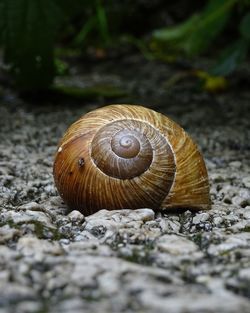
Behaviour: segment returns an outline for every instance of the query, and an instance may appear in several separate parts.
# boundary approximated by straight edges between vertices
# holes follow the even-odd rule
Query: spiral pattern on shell
[[[153,176],[162,177],[164,182],[167,177],[171,182],[173,180],[175,169],[174,157],[170,147],[165,138],[150,125],[148,123],[130,119],[125,120],[118,120],[106,125],[100,129],[94,137],[91,144],[91,155],[92,159],[96,165],[102,172],[111,177],[125,180],[140,176],[142,181],[151,173],[153,182],[157,180]],[[162,154],[166,156],[166,158],[161,158]],[[172,185],[170,181],[169,186]]]
[[[111,105],[91,112],[85,115],[72,125],[65,134],[60,144],[54,165],[54,176],[57,189],[67,204],[72,208],[79,209],[87,215],[101,209],[113,209],[150,207],[155,209],[172,207],[209,208],[210,202],[207,174],[204,162],[196,146],[182,128],[165,116],[152,110],[140,106],[124,105]]]

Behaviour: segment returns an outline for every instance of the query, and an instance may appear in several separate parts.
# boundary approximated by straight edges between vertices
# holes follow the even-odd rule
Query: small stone
[[[242,180],[242,182],[246,188],[250,188],[250,176],[246,176],[248,177],[244,177]]]
[[[3,271],[2,269],[0,272],[0,282],[1,282],[0,284],[6,283],[8,282],[10,278],[10,274],[9,271],[5,270]]]
[[[179,222],[177,221],[172,221],[168,219],[164,218],[161,218],[159,222],[159,225],[163,233],[173,232],[178,233],[180,229],[181,226]]]
[[[106,235],[107,230],[109,230],[110,233],[113,234],[117,233],[118,231],[119,224],[114,222],[115,221],[110,220],[94,218],[95,219],[90,218],[86,219],[87,221],[84,230],[85,230],[89,231],[91,234],[97,237],[102,237]]]
[[[238,276],[240,280],[244,281],[248,281],[250,284],[250,268],[243,268],[245,269],[241,269],[239,272]]]
[[[232,204],[242,207],[246,207],[249,203],[250,205],[250,199],[246,199],[242,197],[238,196],[236,196],[232,198]]]
[[[217,245],[213,244],[212,243],[208,249],[208,253],[211,255],[216,255],[214,256],[222,255],[232,250],[234,250],[238,248],[244,248],[248,247],[248,241],[250,238],[250,234],[246,233],[242,234],[239,234],[227,236],[229,237],[221,243]]]
[[[111,211],[105,210],[101,210],[92,215],[85,217],[86,223],[84,229],[88,231],[95,236],[100,238],[105,237],[103,238],[111,237],[123,229],[131,229],[135,230],[138,235],[142,226],[142,225],[148,221],[153,220],[155,216],[153,210],[149,209],[138,209],[136,210],[125,209],[121,210],[115,210]]]
[[[216,227],[217,226],[218,226],[222,224],[223,222],[223,218],[219,216],[217,217],[215,217],[213,221]]]
[[[75,236],[74,240],[77,242],[89,240],[94,240],[96,238],[95,235],[86,230],[83,230],[83,231]]]
[[[226,178],[223,174],[217,173],[213,173],[210,175],[210,179],[214,182],[216,183],[223,182],[227,179]]]
[[[144,208],[142,209],[138,209],[134,211],[139,214],[140,217],[143,222],[154,220],[155,216],[155,214],[153,210],[148,208]]]
[[[210,169],[215,169],[216,168],[216,164],[210,160],[208,159],[205,160],[207,168]]]
[[[49,194],[53,194],[54,190],[54,185],[51,184],[51,185],[46,186],[44,189],[45,192]]]
[[[70,244],[70,240],[65,238],[63,238],[59,240],[59,242],[63,247],[63,245],[67,245]]]
[[[249,205],[250,203],[250,190],[246,188],[241,188],[239,191],[239,196],[249,201]]]
[[[7,246],[1,245],[0,246],[0,260],[1,264],[4,264],[5,262],[6,266],[10,262],[17,258],[18,254],[18,252],[13,250],[13,249],[8,248]]]
[[[42,311],[41,304],[35,301],[24,301],[19,304],[18,304],[16,308],[16,312],[23,313],[32,313]]]
[[[60,312],[64,313],[68,312],[72,312],[77,313],[86,311],[85,310],[85,308],[83,299],[79,296],[79,298],[75,298],[73,297],[68,299],[64,299],[58,303],[57,308],[51,312],[59,313]]]
[[[58,242],[49,242],[46,240],[42,240],[35,237],[27,236],[20,238],[17,244],[17,250],[20,251],[23,255],[27,256],[31,256],[35,258],[37,260],[42,260],[45,256],[49,254],[52,255],[60,255],[64,254],[64,252]]]
[[[15,236],[20,234],[20,231],[14,228],[11,228],[8,224],[1,227],[0,228],[0,243],[4,243],[10,240],[14,240],[13,239]]]
[[[68,216],[71,222],[80,224],[81,223],[83,222],[85,218],[83,214],[76,210],[74,210],[68,214]]]
[[[158,241],[157,246],[160,251],[169,253],[174,255],[178,255],[189,254],[195,252],[198,248],[195,243],[183,237],[172,234],[173,235],[164,235],[160,237]]]
[[[229,165],[230,167],[235,168],[240,168],[242,166],[242,162],[238,161],[232,161],[234,162],[230,162]]]
[[[208,220],[209,218],[209,214],[207,213],[199,213],[201,214],[196,214],[196,216],[194,216],[193,221],[194,224],[201,224],[199,223],[204,222]]]
[[[58,206],[60,207],[63,203],[63,201],[61,197],[57,196],[52,196],[54,197],[50,197],[50,204],[53,206]]]
[[[239,221],[239,219],[238,215],[235,214],[231,212],[231,213],[225,216],[224,219],[227,223],[228,221],[228,224],[233,224]]]
[[[237,194],[237,189],[235,187],[228,184],[227,184],[223,186],[222,187],[219,191],[219,195],[223,197],[228,197],[230,200],[231,202],[231,198]],[[217,194],[217,191],[216,192]]]
[[[249,233],[250,225],[250,220],[242,220],[240,221],[229,228],[231,231],[235,233],[240,232],[248,231]]]
[[[42,224],[46,227],[54,229],[56,227],[52,222],[50,216],[41,211],[37,211],[29,210],[28,209],[24,211],[10,211],[6,214],[6,218],[8,221],[12,221],[15,224],[21,224],[34,223],[38,222]]]
[[[37,211],[41,210],[42,206],[36,202],[30,202],[25,204],[24,204],[19,207],[19,210],[32,210]]]
[[[196,282],[202,284],[206,284],[206,285],[211,281],[211,277],[207,275],[201,275],[197,277]]]
[[[0,284],[1,290],[1,300],[4,299],[15,299],[21,301],[19,300],[34,299],[35,301],[36,295],[35,289],[30,286],[21,284],[17,282],[13,281],[15,282],[11,282],[5,283],[2,287]],[[19,311],[14,311],[17,312],[21,312]],[[1,285],[1,281],[0,283]]]
[[[246,206],[248,207],[245,207],[243,213],[243,217],[246,219],[250,219],[250,206]]]

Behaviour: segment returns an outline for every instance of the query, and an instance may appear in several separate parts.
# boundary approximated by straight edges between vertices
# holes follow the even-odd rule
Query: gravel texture
[[[184,81],[169,89],[165,88],[166,82],[176,71],[166,65],[143,61],[136,56],[122,61],[118,68],[113,69],[111,61],[88,70],[88,75],[82,75],[80,69],[74,69],[74,78],[81,86],[86,82],[110,82],[123,87],[133,94],[131,98],[118,99],[116,103],[129,102],[140,103],[165,113],[183,126],[197,142],[205,157],[210,179],[213,205],[211,211],[158,213],[146,208],[135,210],[109,211],[103,210],[86,217],[77,211],[69,212],[55,190],[52,174],[53,157],[59,139],[70,124],[84,113],[100,105],[112,102],[100,99],[93,103],[70,104],[26,103],[7,90],[3,91],[0,108],[0,313],[79,312],[120,312],[129,313],[133,312],[210,313],[250,312],[250,164],[249,160],[250,140],[250,128],[247,114],[250,100],[250,92],[236,85],[223,94],[211,95],[198,91],[195,87],[196,82]]]

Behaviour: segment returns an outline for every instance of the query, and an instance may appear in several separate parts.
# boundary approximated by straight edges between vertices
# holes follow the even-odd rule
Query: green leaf
[[[187,34],[188,35],[190,32],[194,31],[196,23],[200,20],[200,16],[198,15],[194,15],[182,23],[176,26],[161,29],[153,31],[153,38],[160,41],[174,41],[183,40]]]
[[[184,51],[187,55],[193,55],[198,54],[205,50],[224,28],[230,16],[233,7],[237,0],[210,0],[204,10],[200,14],[192,15],[188,20],[181,24],[174,27],[170,27],[162,30],[155,31],[153,34],[153,38],[159,41],[169,44],[170,48],[173,48]]]
[[[224,50],[218,62],[215,66],[211,71],[211,74],[216,75],[224,75],[224,76],[229,74],[246,58],[248,49],[248,46],[245,40],[238,40]]]
[[[3,1],[0,0],[0,44],[1,44],[3,40],[4,24],[4,5]]]
[[[91,33],[93,38],[97,33],[98,39],[98,43],[103,45],[107,45],[110,41],[110,35],[108,27],[108,21],[106,9],[100,0],[96,0],[94,3],[94,8],[93,5],[93,1],[92,4],[93,9],[93,14],[84,21],[84,25],[83,26],[79,32],[75,37],[73,41],[73,44],[77,46],[82,45],[86,39],[86,38],[91,36]]]
[[[77,46],[82,45],[87,37],[90,33],[95,28],[96,22],[96,16],[93,16],[89,18],[80,31],[76,36],[73,41],[73,44]]]
[[[239,28],[239,29],[241,36],[247,40],[250,40],[250,13],[247,13],[243,18],[241,21]]]
[[[5,61],[10,64],[17,85],[20,89],[25,90],[30,89],[34,90],[46,88],[51,84],[54,76],[54,63],[53,46],[56,33],[59,25],[62,20],[62,14],[60,9],[53,0],[2,0],[3,6],[3,12],[0,13],[3,17],[4,28],[5,30],[3,36]]]
[[[201,14],[199,22],[195,25],[195,29],[190,35],[184,44],[184,50],[190,55],[198,54],[206,50],[211,43],[221,32],[224,28],[230,16],[233,7],[237,0],[210,0],[207,6]]]
[[[97,0],[96,3],[96,13],[98,24],[98,29],[100,33],[102,39],[105,44],[107,44],[109,40],[108,22],[107,21],[106,11],[100,0]]]

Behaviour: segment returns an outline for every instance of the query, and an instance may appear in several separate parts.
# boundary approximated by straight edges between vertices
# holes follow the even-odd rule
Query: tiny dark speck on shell
[[[80,168],[83,167],[85,162],[83,158],[79,158],[78,163],[78,165]]]

